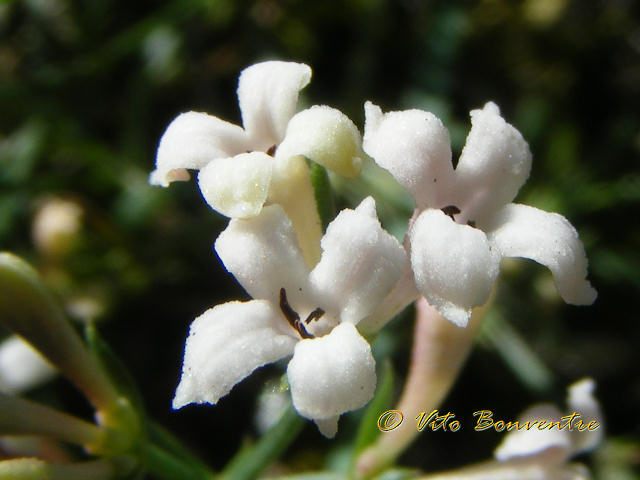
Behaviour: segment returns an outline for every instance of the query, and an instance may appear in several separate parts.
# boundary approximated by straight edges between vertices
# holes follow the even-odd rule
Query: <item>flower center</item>
[[[286,295],[286,290],[282,287],[280,290],[280,301],[279,303],[281,311],[293,329],[297,331],[301,338],[305,339],[316,338],[306,330],[304,324],[308,324],[312,321],[320,319],[325,314],[324,310],[319,307],[312,311],[303,322],[301,321],[298,313],[294,311],[292,307],[289,304]]]

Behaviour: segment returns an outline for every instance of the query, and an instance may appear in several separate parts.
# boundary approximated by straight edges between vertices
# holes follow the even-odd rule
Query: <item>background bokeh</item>
[[[512,419],[533,402],[550,401],[563,405],[566,385],[587,375],[595,379],[606,416],[607,440],[595,455],[583,458],[601,479],[633,479],[640,464],[640,369],[638,308],[633,306],[640,292],[640,169],[640,3],[627,0],[593,1],[568,0],[402,1],[368,0],[309,2],[290,0],[232,1],[12,0],[0,2],[0,249],[14,251],[36,265],[78,324],[93,319],[138,382],[150,414],[171,429],[213,466],[220,469],[240,446],[256,438],[256,399],[269,379],[278,378],[279,367],[263,368],[214,407],[188,407],[176,413],[169,408],[180,371],[183,344],[191,319],[219,302],[246,297],[215,256],[211,243],[227,221],[206,207],[193,181],[163,189],[147,185],[158,141],[165,127],[180,111],[203,110],[238,124],[240,119],[235,94],[238,72],[258,60],[277,59],[300,61],[313,67],[313,80],[302,96],[304,104],[327,104],[341,109],[363,130],[363,101],[370,99],[387,110],[421,108],[435,112],[450,130],[456,158],[469,128],[468,112],[492,99],[529,142],[535,159],[530,179],[516,200],[566,216],[579,231],[590,260],[590,278],[600,295],[592,307],[568,307],[557,297],[548,270],[528,261],[505,262],[489,323],[442,410],[456,413],[464,428],[457,433],[424,432],[399,463],[429,472],[487,459],[500,439],[500,434],[472,432],[472,411],[491,408],[499,418]],[[359,415],[345,417],[335,441],[324,440],[310,424],[282,459],[281,471],[331,467],[339,468],[352,440]],[[369,179],[338,187],[339,204],[355,206],[375,178],[382,223],[398,233],[409,214],[409,201],[367,165]],[[400,388],[410,353],[412,323],[410,310],[392,322],[375,344],[377,357],[390,356]],[[71,202],[78,212],[76,228],[49,244],[34,232],[37,214],[56,199]],[[30,393],[32,397],[86,416],[91,412],[81,396],[61,378]]]

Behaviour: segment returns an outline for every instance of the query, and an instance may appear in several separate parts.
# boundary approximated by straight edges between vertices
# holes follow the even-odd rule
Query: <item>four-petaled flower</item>
[[[321,242],[323,256],[311,272],[303,260],[291,223],[279,205],[266,206],[258,216],[245,219],[233,219],[216,241],[215,249],[225,266],[255,300],[221,304],[205,312],[192,323],[186,343],[182,377],[173,402],[174,409],[190,403],[215,403],[258,367],[294,354],[286,369],[293,403],[300,415],[315,421],[323,434],[333,437],[337,428],[337,420],[342,413],[362,407],[372,396],[376,385],[375,365],[368,342],[361,336],[356,327],[359,321],[371,313],[399,279],[407,261],[405,252],[396,239],[383,230],[377,218],[373,199],[369,196],[355,210],[345,209],[330,223]]]
[[[337,173],[350,178],[357,176],[361,169],[361,138],[357,128],[349,118],[337,110],[326,106],[314,106],[295,114],[299,91],[309,83],[312,71],[307,65],[289,62],[269,61],[250,66],[241,73],[237,92],[244,128],[203,113],[191,112],[180,114],[168,127],[159,144],[156,161],[156,169],[151,173],[150,183],[167,187],[173,180],[189,180],[188,168],[199,170],[198,181],[202,196],[213,209],[228,217],[243,218],[257,215],[265,204],[280,204],[294,225],[307,264],[311,266],[317,262],[320,252],[318,242],[322,234],[320,220],[316,211],[314,192],[309,179],[309,170],[305,157]]]
[[[571,224],[562,216],[511,202],[528,177],[531,166],[531,153],[526,142],[515,128],[504,121],[497,106],[490,102],[483,109],[471,111],[472,126],[457,166],[454,171],[448,131],[432,113],[419,110],[384,113],[377,106],[368,101],[365,105],[366,118],[363,148],[379,165],[388,170],[413,196],[419,214],[409,230],[410,257],[416,285],[420,293],[446,318],[459,326],[466,326],[473,307],[486,303],[499,270],[501,257],[523,257],[535,260],[551,269],[560,296],[568,303],[580,305],[593,303],[597,294],[586,279],[587,262],[583,246]]]

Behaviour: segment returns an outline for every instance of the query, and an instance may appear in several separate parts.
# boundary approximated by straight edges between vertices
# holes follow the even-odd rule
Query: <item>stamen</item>
[[[308,324],[312,321],[316,321],[318,320],[324,315],[325,311],[319,307],[318,307],[310,313],[307,317],[304,322]]]
[[[449,205],[442,208],[441,209],[445,214],[455,221],[454,216],[455,215],[460,213],[461,212],[459,208],[457,206],[453,205]]]
[[[472,226],[470,227],[476,228],[476,222],[472,220],[468,220],[467,223],[467,225]]]
[[[272,156],[275,154],[277,147],[278,146],[274,144],[266,150],[266,154]]]
[[[299,314],[292,309],[288,302],[286,295],[286,291],[283,287],[280,290],[280,303],[279,301],[280,308],[283,314],[291,326],[295,330],[298,332],[301,338],[305,339],[314,338],[314,336],[308,333],[303,324],[300,320]]]

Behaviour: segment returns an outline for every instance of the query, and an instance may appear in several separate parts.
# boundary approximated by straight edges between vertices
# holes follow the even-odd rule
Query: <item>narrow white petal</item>
[[[553,464],[559,464],[568,459],[571,451],[571,442],[568,428],[561,430],[556,427],[549,429],[549,422],[559,422],[563,415],[555,406],[545,404],[532,407],[523,413],[518,420],[520,429],[514,429],[507,434],[494,453],[495,458],[501,461],[505,461],[518,458],[535,456]],[[540,423],[532,423],[542,421],[546,422],[540,430]]]
[[[500,252],[490,244],[483,232],[470,226],[457,224],[440,210],[428,209],[419,216],[410,232],[411,252],[411,262],[418,291],[448,320],[461,327],[466,326],[473,307],[482,305],[487,301],[493,284],[499,272]]]
[[[354,178],[360,173],[362,161],[361,140],[360,134],[357,128],[349,118],[338,110],[327,106],[315,106],[298,113],[289,121],[286,132],[286,136],[276,152],[276,157],[290,157],[296,155],[302,155],[345,177]]]
[[[416,206],[421,209],[428,207],[443,207],[439,203],[446,200],[442,197],[449,194],[453,177],[453,172],[449,133],[440,120],[431,113],[419,110],[410,110],[383,114],[380,108],[370,102],[365,103],[365,125],[363,147],[365,152],[373,158],[377,164],[388,170],[401,185],[409,191],[416,201]]]
[[[322,435],[328,438],[332,438],[337,434],[338,426],[339,416],[335,416],[327,419],[321,420],[313,420]]]
[[[587,429],[581,432],[577,430],[572,430],[573,453],[580,453],[591,450],[599,444],[604,436],[604,419],[598,400],[594,397],[595,383],[592,379],[584,379],[575,383],[569,387],[567,403],[571,414],[575,412],[579,414],[584,426],[588,426],[591,421],[597,422],[598,427],[592,430]]]
[[[295,112],[299,91],[309,83],[311,76],[311,70],[307,65],[289,62],[269,61],[250,66],[241,73],[237,92],[243,121],[244,128],[252,140],[253,149],[265,151],[273,145],[277,145],[284,139],[287,124]]]
[[[301,341],[296,345],[293,357],[288,366],[287,373],[294,406],[301,416],[315,420],[326,420],[346,412],[360,408],[372,398],[376,384],[375,364],[369,345],[352,324],[344,323],[334,328],[327,336]]]
[[[585,251],[576,231],[566,218],[558,214],[546,212],[529,206],[518,204],[509,204],[498,211],[487,229],[490,241],[499,247],[504,256],[529,258],[545,266],[551,270],[558,292],[565,302],[577,305],[589,305],[595,300],[597,293],[586,279],[587,273],[587,261]]]
[[[189,180],[189,174],[186,169],[200,169],[213,160],[233,156],[246,150],[248,146],[246,135],[242,128],[204,113],[188,112],[180,115],[173,120],[161,138],[156,157],[156,169],[151,173],[150,183],[154,185],[168,186],[173,180]]]
[[[17,336],[11,336],[0,343],[0,392],[11,394],[16,394],[42,384],[56,375],[56,369],[51,365],[29,344]]]
[[[288,328],[277,309],[267,301],[256,300],[247,302],[229,302],[210,309],[194,320],[191,326],[189,335],[186,341],[182,375],[173,400],[173,408],[177,409],[191,403],[207,403],[214,404],[223,396],[229,393],[233,386],[242,380],[259,367],[275,361],[292,353],[296,340],[286,332]]]
[[[198,177],[198,181],[201,192],[206,201],[213,209],[226,216],[234,218],[244,218],[254,216],[258,214],[267,198],[272,169],[273,158],[263,152],[252,152],[236,155],[235,157],[218,159],[211,162],[200,170]]]
[[[501,117],[498,107],[490,101],[480,110],[472,110],[471,115],[472,127],[455,171],[457,190],[462,193],[464,199],[457,206],[467,214],[467,218],[478,221],[492,211],[513,200],[520,188],[528,178],[531,167],[531,153],[527,143],[519,132]]]
[[[277,305],[279,301],[279,290],[284,287],[290,304],[297,304],[309,294],[307,285],[309,273],[297,243],[296,237],[290,222],[279,205],[274,205],[263,208],[259,216],[245,219],[233,219],[215,242],[215,250],[227,269],[253,298],[270,300]]]
[[[356,323],[374,311],[376,307],[392,289],[401,276],[407,261],[405,252],[396,239],[382,228],[376,215],[375,203],[372,197],[367,197],[355,210],[345,209],[330,223],[321,242],[323,253],[320,261],[310,274],[310,281],[316,291],[324,309],[330,309],[344,321]]]

